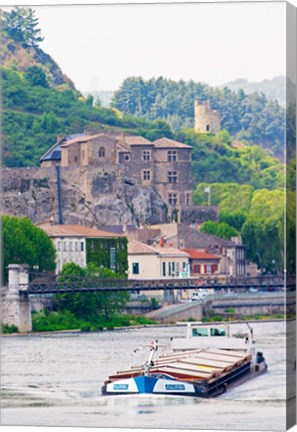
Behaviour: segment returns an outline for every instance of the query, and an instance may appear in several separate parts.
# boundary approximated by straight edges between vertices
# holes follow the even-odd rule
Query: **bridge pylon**
[[[21,265],[15,264],[10,264],[8,267],[8,290],[2,302],[2,314],[1,318],[2,324],[17,326],[19,332],[28,332],[32,330],[31,307],[27,291],[29,283],[29,267],[25,264]]]

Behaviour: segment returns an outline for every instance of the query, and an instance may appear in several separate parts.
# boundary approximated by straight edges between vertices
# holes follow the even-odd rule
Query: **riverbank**
[[[176,324],[168,323],[160,323],[142,324],[126,326],[120,326],[112,328],[106,327],[99,330],[93,330],[86,332],[79,328],[73,329],[58,330],[46,331],[37,331],[22,333],[17,332],[13,333],[0,333],[0,337],[21,336],[35,336],[67,334],[95,333],[99,333],[103,332],[112,331],[114,332],[126,330],[153,328],[159,329],[160,328],[166,328],[174,326],[182,326],[187,324],[186,320],[185,322],[177,322]],[[242,324],[246,322],[250,324],[262,323],[266,323],[291,322],[295,321],[296,317],[288,318],[285,320],[282,318],[272,318],[270,317],[266,319],[252,319],[238,320],[228,321],[229,324],[234,325]],[[204,324],[210,325],[214,325],[218,324],[218,321],[208,321]],[[226,322],[225,320],[220,322]],[[203,323],[202,321],[199,322]]]

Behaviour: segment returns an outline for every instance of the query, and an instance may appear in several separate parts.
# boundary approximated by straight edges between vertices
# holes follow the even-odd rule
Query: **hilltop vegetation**
[[[179,140],[193,146],[193,176],[194,184],[201,182],[223,182],[236,181],[240,183],[249,183],[257,188],[266,187],[270,189],[281,185],[281,165],[277,160],[256,146],[237,149],[232,147],[230,134],[222,131],[215,136],[197,134],[190,130],[184,130],[174,133],[168,124],[162,120],[150,121],[133,117],[121,117],[114,110],[92,105],[92,98],[83,98],[78,96],[75,90],[69,89],[62,90],[50,86],[47,80],[47,76],[41,68],[35,65],[21,73],[2,67],[3,115],[2,123],[3,145],[3,156],[4,164],[9,167],[36,166],[43,153],[54,144],[57,134],[68,134],[81,132],[86,128],[97,129],[118,127],[122,130],[142,135],[152,140],[165,136]]]
[[[157,79],[154,78],[146,81],[140,77],[133,77],[125,79],[119,90],[114,93],[112,105],[127,115],[135,115],[150,120],[158,118],[166,120],[175,131],[184,127],[189,128],[194,128],[194,99],[209,100],[213,109],[219,109],[221,116],[221,126],[233,136],[272,149],[276,155],[283,152],[285,122],[284,111],[277,101],[268,100],[264,94],[255,93],[248,95],[242,90],[235,92],[226,87],[223,89],[213,88],[201,83],[168,80],[161,77]]]

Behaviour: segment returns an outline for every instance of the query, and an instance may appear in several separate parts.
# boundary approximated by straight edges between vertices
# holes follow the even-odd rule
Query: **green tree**
[[[7,268],[9,264],[27,264],[32,268],[37,265],[40,271],[51,271],[55,269],[55,265],[56,251],[52,241],[43,230],[37,227],[27,218],[19,218],[12,216],[2,216],[1,220],[3,237],[3,257],[4,277],[6,280],[7,274]]]
[[[55,295],[55,309],[70,312],[77,318],[95,321],[103,317],[106,320],[108,320],[122,311],[123,311],[129,299],[129,294],[124,292],[86,292],[82,293],[78,292],[59,294]],[[101,280],[108,279],[123,279],[123,276],[119,275],[111,270],[106,268],[97,268],[94,264],[90,264],[87,268],[82,268],[74,263],[69,263],[64,265],[59,277],[59,281],[64,284],[70,284],[80,286],[84,283],[86,285],[91,282],[89,277]]]
[[[43,69],[36,65],[34,65],[28,67],[25,73],[25,77],[28,82],[33,86],[40,86],[45,88],[49,87],[46,75]]]
[[[207,221],[202,224],[200,230],[204,233],[209,234],[229,240],[233,237],[237,236],[238,232],[232,227],[226,223],[225,222],[219,223],[211,221]]]
[[[35,16],[35,12],[30,8],[23,8],[17,7],[9,12],[4,11],[3,15],[4,21],[4,29],[13,40],[20,43],[25,47],[32,47],[36,48],[41,41],[43,41],[39,27],[38,19]]]

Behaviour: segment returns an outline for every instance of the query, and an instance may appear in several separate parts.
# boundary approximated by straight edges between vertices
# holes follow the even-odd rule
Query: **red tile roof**
[[[221,257],[217,255],[207,253],[196,249],[187,248],[181,250],[189,254],[190,258],[195,259],[207,259],[212,260],[217,259],[217,260],[221,259]]]
[[[68,224],[58,225],[60,224],[54,225],[44,224],[40,223],[42,224],[38,224],[38,227],[43,229],[47,233],[49,237],[74,237],[97,238],[114,238],[123,237],[123,234],[117,234],[113,232],[110,232],[82,226],[80,225],[66,225]]]

